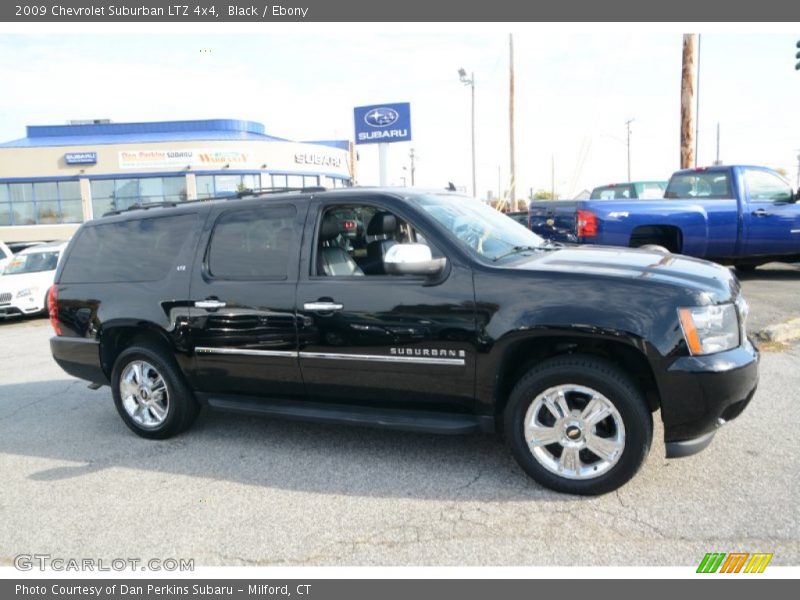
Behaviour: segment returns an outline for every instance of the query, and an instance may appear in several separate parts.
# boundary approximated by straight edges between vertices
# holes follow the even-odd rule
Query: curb
[[[761,340],[769,342],[780,343],[790,342],[800,340],[800,318],[794,318],[786,322],[769,326],[757,332],[756,337]]]

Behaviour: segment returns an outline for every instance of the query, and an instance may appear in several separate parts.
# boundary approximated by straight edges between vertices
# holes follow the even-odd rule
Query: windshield
[[[543,239],[511,218],[472,197],[448,194],[430,194],[412,198],[420,207],[450,232],[460,242],[474,254],[492,260],[496,260],[516,250],[523,250],[539,248],[547,245]]]
[[[49,271],[55,270],[58,262],[59,251],[53,251],[51,252],[41,252],[17,255],[12,258],[3,271],[3,275],[9,275]]]

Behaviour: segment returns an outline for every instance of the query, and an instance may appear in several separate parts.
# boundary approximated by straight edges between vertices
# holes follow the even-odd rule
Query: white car
[[[67,242],[52,242],[27,248],[12,256],[0,276],[0,317],[19,315],[41,314],[47,312],[47,296],[50,288],[53,284],[57,266]]]
[[[9,261],[13,254],[6,244],[0,241],[0,276]]]

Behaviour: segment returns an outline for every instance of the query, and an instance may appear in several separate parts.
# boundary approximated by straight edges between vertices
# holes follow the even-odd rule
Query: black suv
[[[201,406],[259,415],[452,434],[501,430],[521,467],[539,483],[568,493],[599,494],[618,488],[636,473],[648,452],[653,432],[652,413],[660,409],[668,458],[692,454],[706,448],[720,425],[740,414],[756,391],[758,354],[745,335],[746,306],[735,278],[727,269],[700,260],[656,252],[602,247],[562,247],[546,242],[518,223],[476,200],[451,193],[366,188],[302,191],[129,210],[84,224],[70,243],[50,295],[50,315],[57,335],[50,341],[54,358],[67,373],[111,388],[119,415],[134,432],[148,438],[168,438],[190,427]]]

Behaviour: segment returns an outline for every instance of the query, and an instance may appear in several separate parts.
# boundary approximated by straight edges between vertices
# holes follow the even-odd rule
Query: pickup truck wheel
[[[741,263],[737,263],[735,266],[736,270],[742,272],[752,272],[756,269],[758,265],[754,264]]]
[[[132,431],[143,437],[153,439],[164,439],[180,433],[191,426],[199,411],[199,407],[191,391],[185,383],[173,358],[159,348],[147,345],[135,345],[124,350],[116,360],[111,374],[112,393],[117,410],[125,423]]]
[[[540,484],[561,492],[586,495],[603,494],[617,489],[633,477],[647,456],[652,438],[652,418],[641,392],[624,373],[608,361],[590,356],[572,355],[548,360],[531,369],[514,387],[504,414],[506,438],[513,455],[524,471]]]

